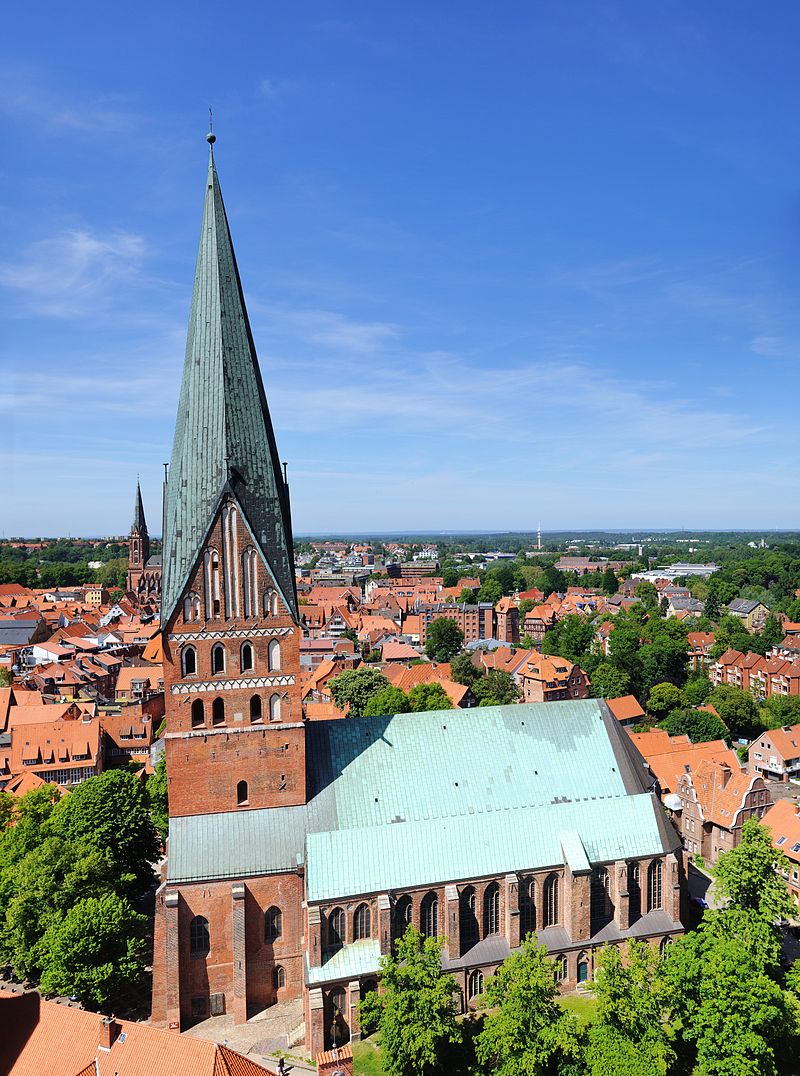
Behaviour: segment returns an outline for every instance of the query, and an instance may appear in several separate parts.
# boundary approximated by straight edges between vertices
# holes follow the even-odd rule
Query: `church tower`
[[[140,485],[137,478],[134,518],[129,538],[129,561],[126,590],[138,594],[145,567],[150,557],[150,541],[144,511]]]
[[[171,816],[185,816],[302,804],[306,799],[305,738],[299,691],[299,626],[288,488],[280,463],[213,156],[214,135],[208,135],[211,147],[179,406],[166,490],[162,609],[167,730],[166,751]]]

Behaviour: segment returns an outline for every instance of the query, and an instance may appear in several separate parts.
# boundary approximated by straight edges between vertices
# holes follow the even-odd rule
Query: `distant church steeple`
[[[150,554],[150,542],[144,510],[140,484],[137,478],[134,514],[129,540],[129,560],[126,589],[142,598],[156,598],[160,596],[161,569],[160,558],[152,558]]]

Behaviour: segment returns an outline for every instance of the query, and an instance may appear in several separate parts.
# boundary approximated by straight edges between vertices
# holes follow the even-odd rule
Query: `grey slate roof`
[[[288,490],[283,477],[212,152],[209,162],[203,218],[190,315],[183,375],[167,489],[164,546],[162,620],[168,621],[179,602],[223,495],[229,491],[238,503],[240,511],[286,605],[298,617]]]
[[[596,699],[313,722],[306,725],[309,790],[308,805],[171,819],[168,881],[179,882],[241,877],[292,870],[305,863],[308,899],[313,901],[560,864],[566,847],[574,858],[584,849],[587,863],[654,854],[677,846],[677,836],[667,827],[645,761],[604,704]]]
[[[746,615],[753,611],[761,602],[755,600],[741,599],[735,599],[729,603],[728,608],[730,612]]]

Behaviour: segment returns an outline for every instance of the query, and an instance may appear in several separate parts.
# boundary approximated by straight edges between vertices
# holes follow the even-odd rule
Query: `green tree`
[[[483,669],[472,662],[472,656],[469,652],[465,651],[452,658],[451,663],[451,678],[456,682],[465,686],[470,687],[483,677]]]
[[[10,671],[6,668],[0,667],[0,688],[6,688],[11,686],[12,682],[12,677]]]
[[[648,613],[657,613],[659,605],[659,596],[658,591],[654,584],[646,580],[641,580],[636,585],[634,589],[634,595],[645,609]]]
[[[160,853],[159,843],[150,814],[150,805],[145,784],[136,776],[124,770],[109,770],[80,784],[67,796],[60,801],[52,819],[55,830],[72,841],[83,840],[111,855],[119,873],[120,890],[135,898],[143,894],[154,881],[153,864],[158,860]]]
[[[655,1074],[667,1073],[676,1057],[665,1022],[668,996],[661,972],[661,956],[657,950],[645,942],[627,941],[624,954],[618,946],[607,946],[600,950],[597,960],[594,989],[598,1000],[597,1017],[590,1029],[587,1056],[591,1076],[603,1076],[611,1072]],[[624,1067],[619,1064],[618,1057],[627,1059]]]
[[[112,893],[99,897],[89,897],[74,904],[62,919],[52,924],[43,938],[44,964],[41,979],[42,990],[65,994],[76,993],[82,1001],[101,1008],[108,1008],[138,1000],[144,977],[144,955],[147,917],[137,913],[126,899]]]
[[[708,742],[718,740],[730,741],[730,733],[724,724],[711,712],[688,709],[675,709],[664,719],[659,723],[659,727],[665,730],[672,736],[686,735],[693,743]]]
[[[464,637],[463,633],[456,623],[448,618],[441,617],[433,619],[427,629],[425,647],[426,654],[431,660],[439,662],[449,662],[464,646]]]
[[[162,756],[156,766],[154,773],[148,777],[146,787],[150,805],[150,815],[154,826],[163,843],[167,840],[169,824],[168,799],[168,787],[165,756]]]
[[[761,640],[767,648],[773,647],[782,641],[784,635],[780,620],[774,614],[770,614],[765,621],[761,633]]]
[[[443,586],[446,588],[453,588],[458,585],[460,578],[460,570],[456,567],[448,567],[442,569],[442,574]]]
[[[475,591],[465,587],[461,590],[458,601],[461,603],[472,604],[475,600]]]
[[[641,646],[638,655],[640,670],[640,692],[647,695],[655,684],[668,681],[678,686],[682,685],[686,679],[687,652],[685,642],[670,638],[666,635],[658,635],[652,641]],[[615,630],[611,637],[612,644],[617,633]]]
[[[403,690],[391,684],[381,689],[371,696],[363,712],[363,716],[368,717],[390,716],[396,714],[409,712],[410,708],[409,698]]]
[[[70,841],[61,836],[46,836],[41,843],[3,871],[2,884],[4,916],[0,928],[0,953],[4,961],[12,965],[18,976],[35,978],[40,973],[45,957],[43,938],[51,923],[58,922],[80,898],[103,894],[116,887],[118,872],[110,854],[84,841]]]
[[[340,638],[345,638],[353,642],[357,652],[361,646],[360,645],[357,633],[354,628],[348,627],[341,634]]]
[[[685,705],[685,699],[681,690],[673,684],[668,682],[664,682],[655,685],[651,690],[647,702],[647,710],[659,720],[665,717],[674,710]]]
[[[448,710],[453,709],[452,701],[440,683],[436,682],[423,682],[414,686],[408,694],[408,703],[412,712],[421,712],[439,710]]]
[[[525,616],[535,607],[536,604],[531,598],[521,599],[518,605],[518,612],[520,625],[524,623]]]
[[[770,729],[780,728],[785,725],[792,725],[800,722],[800,696],[783,696],[773,695],[763,703],[760,710],[760,719],[765,728]]]
[[[478,592],[477,598],[479,602],[489,602],[493,604],[497,603],[503,595],[503,589],[501,583],[495,578],[489,577],[483,583]]]
[[[712,689],[712,685],[706,676],[701,675],[690,677],[682,689],[684,698],[687,704],[693,707],[701,705],[707,701]]]
[[[607,662],[601,662],[595,669],[591,677],[591,682],[590,686],[592,697],[597,698],[618,698],[630,693],[631,683],[629,675],[623,670]]]
[[[576,664],[580,664],[586,656],[592,644],[594,637],[594,626],[586,617],[572,613],[559,621],[549,630],[545,633],[542,643],[542,653],[561,656]]]
[[[581,1062],[582,1046],[576,1020],[559,1005],[553,965],[544,946],[537,944],[533,936],[529,934],[519,950],[505,960],[485,986],[484,1001],[487,1010],[482,1030],[476,1040],[476,1054],[483,1071],[505,1076],[544,1076],[568,1070],[565,1066]]]
[[[389,681],[379,670],[361,666],[354,670],[346,670],[329,681],[330,697],[341,710],[349,703],[351,716],[362,717],[370,699],[378,692],[389,686]]]
[[[720,616],[720,608],[716,593],[710,591],[706,599],[704,607],[704,616],[710,620],[716,622]]]
[[[377,1024],[384,1066],[389,1076],[429,1076],[440,1069],[444,1052],[448,1046],[461,1043],[462,1031],[457,1019],[456,997],[458,986],[454,976],[441,973],[441,952],[445,938],[425,938],[410,925],[396,945],[396,955],[381,956],[380,967],[382,993],[376,998],[370,998],[367,1017]]]
[[[740,843],[720,857],[712,871],[717,897],[727,900],[729,907],[745,911],[756,911],[766,922],[789,918],[795,909],[778,871],[788,872],[790,864],[786,856],[773,846],[770,831],[755,818],[750,818],[743,824]]]
[[[551,566],[547,566],[543,571],[536,585],[541,589],[546,597],[553,593],[565,593],[567,589],[567,582],[564,573]]]
[[[517,701],[520,694],[511,674],[502,670],[490,669],[485,675],[472,684],[472,690],[481,705],[507,705]]]
[[[611,567],[607,567],[602,575],[601,582],[601,586],[604,593],[608,595],[612,595],[618,592],[619,588],[619,582],[615,572]]]
[[[731,731],[749,737],[754,736],[760,727],[759,708],[750,694],[732,685],[719,685],[712,690],[706,701],[714,708]]]
[[[530,650],[534,649],[534,641],[532,637],[529,633],[525,633],[521,638],[520,643],[521,648],[526,650]]]

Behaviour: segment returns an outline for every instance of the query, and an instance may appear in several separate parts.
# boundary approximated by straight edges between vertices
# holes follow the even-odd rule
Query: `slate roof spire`
[[[139,480],[137,476],[137,482],[133,525],[132,529],[136,530],[141,534],[147,532],[147,528]]]
[[[210,150],[203,217],[190,314],[182,383],[167,488],[165,520],[162,622],[166,623],[174,612],[199,557],[223,496],[230,493],[237,501],[244,520],[288,608],[298,618],[288,486],[284,480],[250,326],[213,155],[214,133],[208,132]]]

